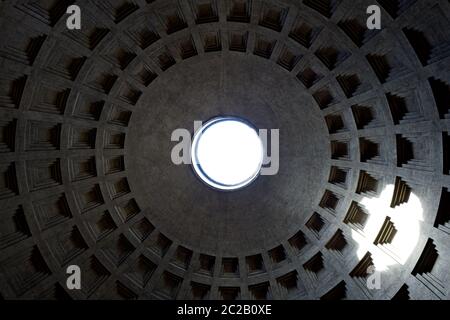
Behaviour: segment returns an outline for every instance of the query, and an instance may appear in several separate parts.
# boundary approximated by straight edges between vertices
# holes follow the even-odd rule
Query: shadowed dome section
[[[64,20],[66,6],[74,1],[57,0],[39,1],[2,1],[0,5],[0,252],[0,298],[13,299],[449,299],[450,173],[449,103],[450,91],[450,1],[284,0],[114,0],[78,1],[82,11],[82,30],[68,31]],[[192,131],[194,120],[210,119],[218,115],[239,115],[259,128],[280,129],[280,167],[277,176],[260,176],[246,187],[232,192],[219,192],[200,182],[189,165],[175,166],[171,161],[171,132],[178,127]],[[82,290],[66,290],[66,266],[76,264],[82,269]],[[382,9],[382,30],[366,30],[367,7],[377,3]],[[382,272],[380,288],[372,290],[366,286],[369,272]]]
[[[327,128],[311,96],[299,86],[295,78],[288,78],[283,70],[269,61],[241,55],[224,56],[212,54],[198,59],[193,58],[172,68],[167,74],[157,79],[141,97],[141,104],[137,105],[129,125],[126,164],[129,182],[134,188],[134,194],[138,203],[144,208],[148,208],[145,214],[166,236],[194,250],[213,255],[219,250],[228,257],[246,256],[261,252],[263,243],[272,248],[280,244],[286,234],[295,234],[306,218],[304,213],[313,211],[321,196],[323,184],[327,181],[329,152]],[[194,135],[194,121],[215,118],[218,114],[239,115],[244,119],[250,119],[255,128],[280,129],[279,171],[275,176],[261,175],[247,187],[231,192],[220,192],[200,182],[190,165],[174,165],[171,159],[172,150],[177,143],[170,140],[173,131],[183,127]],[[202,226],[200,232],[195,226]],[[266,77],[269,69],[271,76]],[[181,226],[193,226],[188,229]]]

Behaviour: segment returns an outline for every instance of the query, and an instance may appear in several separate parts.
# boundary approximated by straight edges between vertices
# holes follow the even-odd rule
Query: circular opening
[[[217,117],[207,122],[195,133],[192,145],[192,163],[194,170],[201,180],[210,186],[222,190],[236,190],[244,187],[251,183],[258,175],[262,166],[263,156],[263,145],[256,128],[246,121],[240,118],[234,117]]]

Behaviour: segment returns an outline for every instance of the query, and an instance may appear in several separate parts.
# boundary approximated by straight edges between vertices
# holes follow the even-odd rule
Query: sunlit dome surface
[[[197,131],[194,137],[192,147],[192,163],[195,171],[202,180],[207,184],[212,187],[223,190],[235,190],[246,186],[252,182],[258,175],[261,168],[263,157],[263,146],[256,129],[243,119],[232,117],[217,117],[204,124],[202,128]]]

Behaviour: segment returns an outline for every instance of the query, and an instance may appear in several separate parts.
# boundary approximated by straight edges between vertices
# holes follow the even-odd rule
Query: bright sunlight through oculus
[[[242,188],[251,183],[259,174],[263,160],[263,145],[256,129],[244,120],[234,117],[218,117],[207,122],[195,133],[192,145],[192,164],[195,171],[200,178],[207,184],[217,189],[224,190],[234,190]]]

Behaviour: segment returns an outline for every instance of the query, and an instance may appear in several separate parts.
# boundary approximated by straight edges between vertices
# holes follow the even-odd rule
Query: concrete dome
[[[382,10],[382,31],[366,29],[366,8],[376,1],[357,0],[188,0],[106,0],[92,1],[49,0],[0,2],[0,171],[0,294],[3,299],[388,299],[449,299],[450,231],[450,121],[450,2],[442,0],[377,1]],[[200,182],[189,165],[174,165],[169,157],[174,146],[170,133],[181,127],[193,132],[194,120],[205,121],[219,115],[234,115],[250,120],[257,128],[280,130],[280,165],[278,175],[258,177],[251,185],[234,192],[219,192]],[[82,8],[82,29],[67,30],[65,8],[74,3]],[[79,265],[83,275],[82,290],[69,290],[65,287],[68,265]],[[381,275],[380,288],[370,289],[365,283],[373,270]]]

